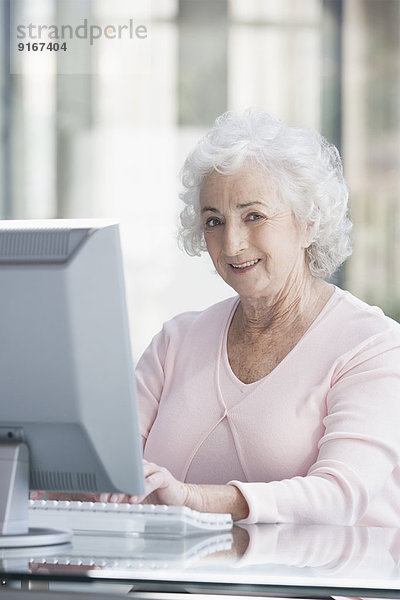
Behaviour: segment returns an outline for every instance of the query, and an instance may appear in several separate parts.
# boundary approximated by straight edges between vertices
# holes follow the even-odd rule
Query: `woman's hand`
[[[238,488],[232,485],[212,485],[184,483],[175,479],[167,469],[144,460],[143,464],[145,477],[145,495],[126,497],[122,501],[127,501],[133,503],[151,502],[156,504],[179,505],[185,506],[201,512],[224,513],[231,513],[233,520],[239,520],[247,518],[249,514],[249,508],[246,500]]]
[[[175,479],[167,469],[150,462],[143,460],[143,466],[145,478],[145,494],[131,497],[131,502],[142,502],[147,499],[147,500],[156,504],[161,504],[181,506],[186,505],[188,499],[189,489],[188,485]]]
[[[189,498],[189,491],[196,487],[179,481],[173,477],[171,473],[165,468],[143,459],[143,467],[145,479],[145,493],[141,495],[128,496],[124,494],[112,493],[114,494],[100,494],[100,501],[134,503],[149,503],[182,506],[186,506]]]

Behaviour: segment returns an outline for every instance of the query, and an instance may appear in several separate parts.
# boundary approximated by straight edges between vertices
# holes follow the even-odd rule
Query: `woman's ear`
[[[305,249],[309,247],[314,241],[314,226],[311,224],[303,226],[303,240],[302,247]]]

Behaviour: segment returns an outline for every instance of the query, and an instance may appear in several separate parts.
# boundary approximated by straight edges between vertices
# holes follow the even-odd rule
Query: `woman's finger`
[[[111,493],[113,494],[109,494],[109,499],[104,501],[108,502],[106,501],[113,503],[125,503],[128,501],[128,497],[126,494],[122,493]]]
[[[146,496],[158,489],[166,485],[166,476],[165,472],[158,471],[153,473],[146,477],[145,486],[146,492]]]
[[[143,469],[145,477],[153,473],[164,469],[164,467],[160,467],[159,465],[147,461],[143,461]]]
[[[148,497],[159,489],[168,485],[168,478],[173,481],[172,477],[166,469],[154,464],[148,463],[146,470],[145,485],[145,494],[130,496],[127,500],[127,502],[134,503],[140,503]]]
[[[165,474],[161,471],[157,471],[146,476],[145,483],[145,493],[141,495],[131,497],[131,501],[134,503],[140,503],[151,494],[161,487],[165,482]]]
[[[38,500],[43,499],[44,495],[45,494],[41,491],[30,491],[30,499],[33,500]]]

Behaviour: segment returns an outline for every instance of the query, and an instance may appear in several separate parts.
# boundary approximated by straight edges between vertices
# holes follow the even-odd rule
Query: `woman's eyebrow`
[[[236,205],[236,208],[246,208],[256,204],[259,205],[266,207],[266,204],[260,201],[251,201],[253,202],[243,203]]]
[[[253,201],[251,202],[245,203],[241,203],[236,205],[236,208],[240,209],[247,208],[254,205],[260,205],[264,207],[266,207],[266,203],[259,201]],[[215,213],[221,212],[217,209],[213,207],[209,206],[206,206],[201,209],[201,213],[203,213],[209,211]]]
[[[214,207],[210,207],[206,206],[201,209],[201,213],[207,212],[208,211],[216,213],[220,212],[215,208]]]

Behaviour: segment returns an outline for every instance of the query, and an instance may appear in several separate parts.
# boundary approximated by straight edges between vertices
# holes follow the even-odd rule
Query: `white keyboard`
[[[77,533],[120,535],[138,534],[143,535],[171,536],[176,537],[218,531],[229,531],[232,527],[232,519],[230,514],[224,514],[202,513],[186,507],[145,504],[139,504],[63,501],[29,500],[29,526],[71,530]]]

